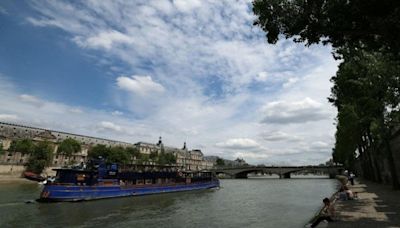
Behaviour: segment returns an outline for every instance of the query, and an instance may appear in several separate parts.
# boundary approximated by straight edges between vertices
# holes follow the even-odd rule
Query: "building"
[[[65,165],[73,163],[79,163],[86,160],[88,151],[90,147],[99,144],[110,146],[120,146],[125,147],[130,146],[134,146],[133,144],[124,142],[94,137],[51,130],[26,126],[22,125],[0,122],[0,142],[3,146],[3,149],[7,150],[10,146],[13,140],[24,139],[31,139],[34,141],[48,141],[54,143],[54,155],[52,165],[55,166]],[[58,147],[58,143],[69,138],[75,139],[81,144],[82,150],[78,153],[68,157],[56,153]],[[27,162],[29,158],[29,155],[25,155],[17,151],[10,153],[5,153],[0,156],[0,164],[8,164],[21,165]]]
[[[162,139],[160,136],[158,143],[154,144],[153,143],[141,142],[136,143],[135,145],[138,149],[140,153],[144,154],[148,154],[156,152],[157,153],[161,153],[162,151],[166,153],[171,153],[175,155],[176,159],[176,166],[180,167],[186,170],[200,170],[209,169],[213,167],[213,163],[206,161],[202,152],[198,149],[192,150],[188,150],[186,146],[186,142],[184,143],[183,148],[180,149],[175,147],[165,146],[162,141]]]
[[[185,142],[182,149],[166,146],[165,147],[160,136],[158,143],[138,142],[134,144],[125,142],[75,134],[58,131],[15,124],[0,122],[0,142],[5,150],[9,148],[13,140],[26,139],[30,139],[34,141],[48,141],[54,143],[54,154],[52,164],[52,166],[60,166],[79,163],[87,160],[88,150],[93,146],[100,144],[108,146],[137,147],[140,153],[149,155],[153,152],[158,154],[162,152],[171,153],[176,156],[177,166],[187,170],[198,170],[209,169],[213,167],[213,163],[204,159],[204,156],[201,150],[188,150]],[[58,148],[58,144],[62,141],[70,138],[76,140],[81,144],[82,151],[69,157],[56,153]],[[17,151],[0,154],[0,164],[15,165],[23,165],[28,161],[29,155],[23,154]]]

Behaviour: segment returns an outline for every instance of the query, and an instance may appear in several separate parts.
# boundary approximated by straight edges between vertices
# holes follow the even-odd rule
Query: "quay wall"
[[[15,177],[20,177],[25,169],[26,168],[22,165],[16,165],[4,164],[0,164],[0,175],[4,176]],[[60,167],[47,167],[43,173],[46,176],[53,176],[57,173],[51,169],[58,168]]]
[[[2,164],[4,165],[0,165],[0,175],[4,175],[8,176],[17,177],[21,176],[21,175],[25,168],[23,165],[16,165]]]

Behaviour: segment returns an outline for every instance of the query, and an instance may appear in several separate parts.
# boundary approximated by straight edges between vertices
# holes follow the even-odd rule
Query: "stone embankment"
[[[362,228],[400,228],[400,191],[393,190],[390,186],[378,184],[362,180],[360,181],[356,181],[355,185],[349,187],[350,190],[358,193],[358,199],[343,201],[337,200],[335,206],[338,216],[337,221],[328,224],[328,228]]]

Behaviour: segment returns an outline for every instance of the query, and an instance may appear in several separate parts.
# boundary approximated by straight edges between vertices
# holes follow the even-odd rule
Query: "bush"
[[[36,145],[34,145],[34,148],[33,153],[31,153],[30,157],[27,164],[26,163],[27,169],[26,167],[27,171],[30,171],[38,174],[42,173],[43,170],[51,164],[53,153],[53,147],[49,142],[43,141],[44,142],[40,142]]]

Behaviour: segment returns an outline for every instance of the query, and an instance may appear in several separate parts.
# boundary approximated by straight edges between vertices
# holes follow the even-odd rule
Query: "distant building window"
[[[55,161],[54,164],[57,164],[58,162],[59,161]]]
[[[22,163],[23,161],[23,159],[21,159],[20,158],[19,163]]]

